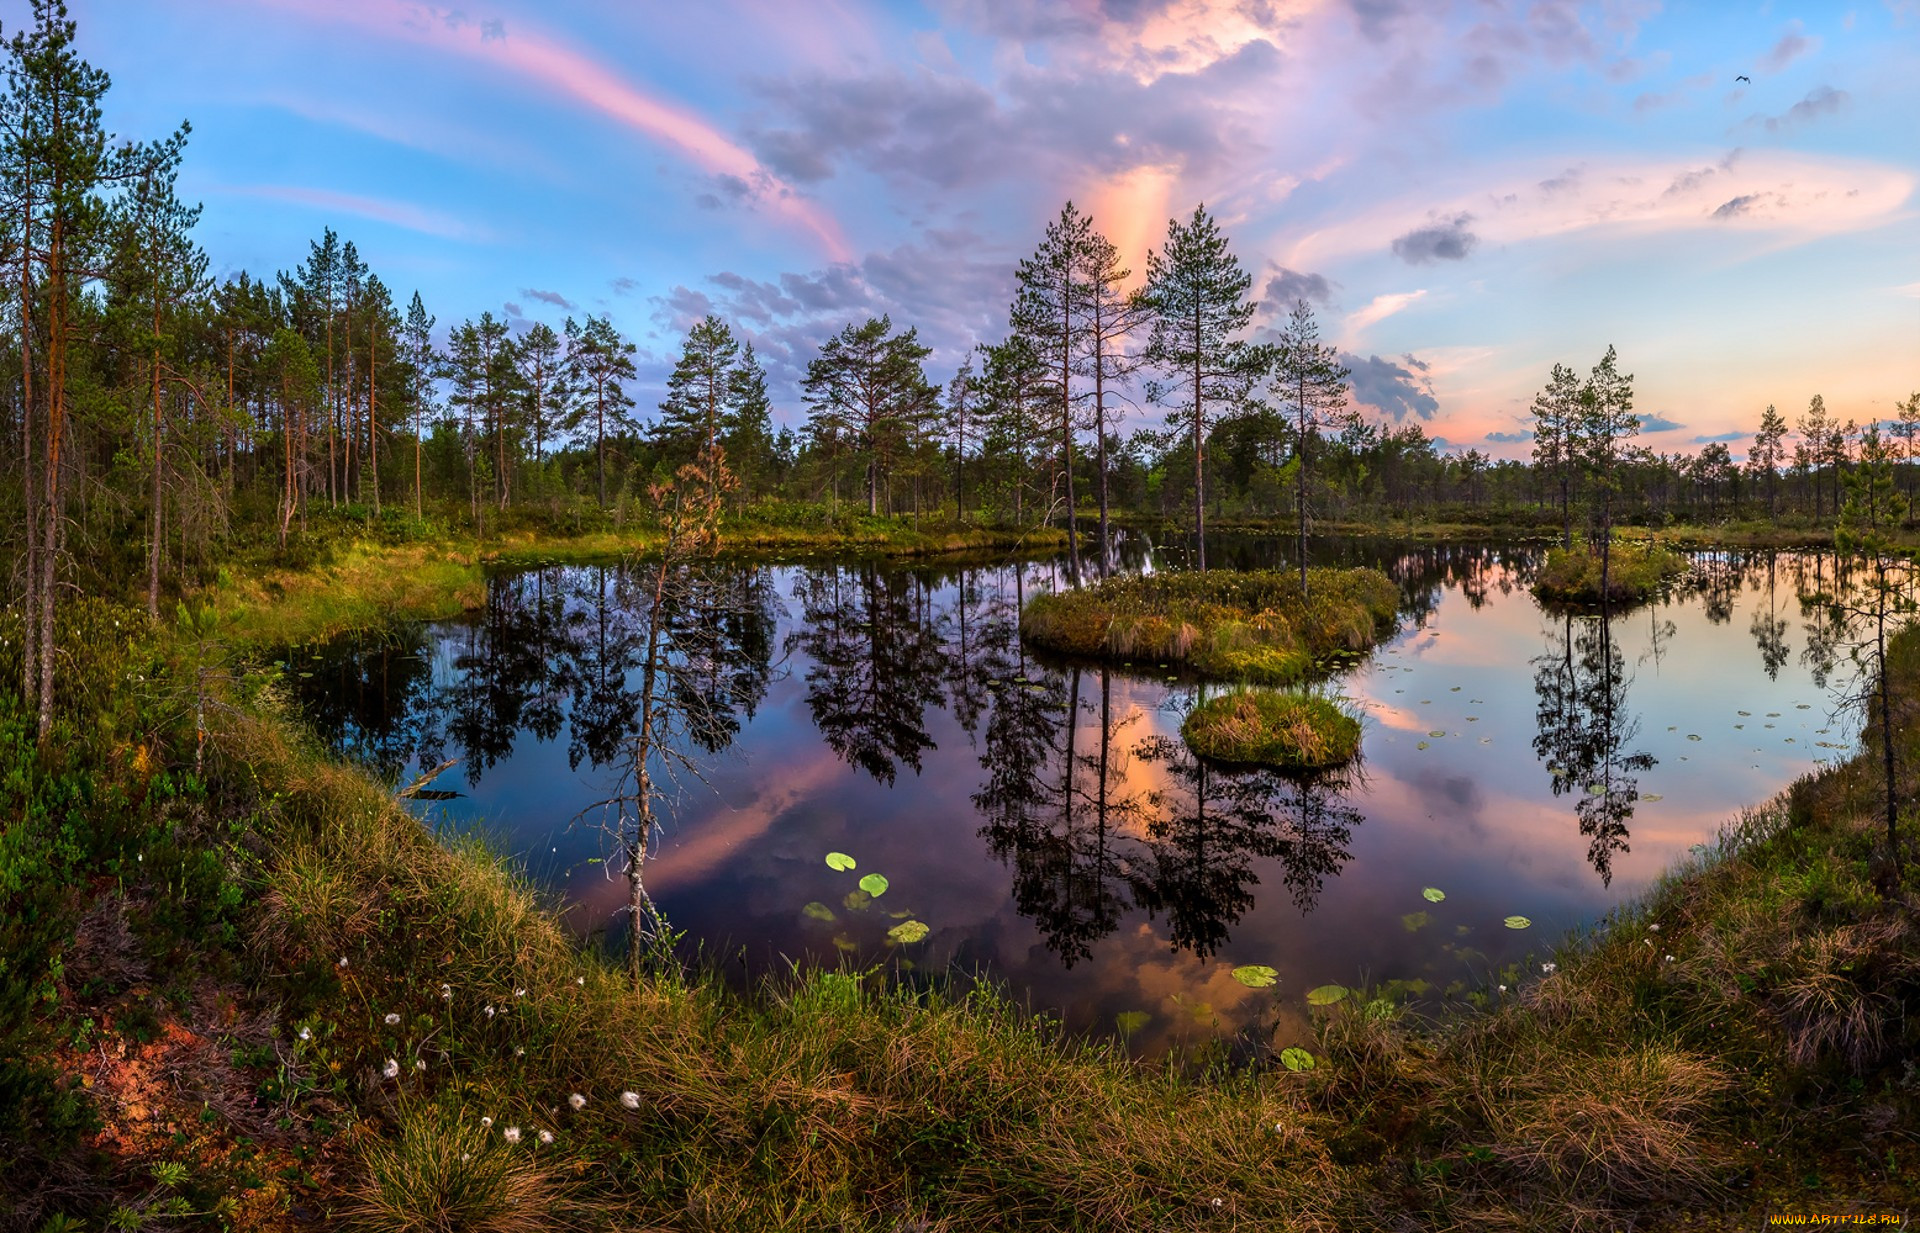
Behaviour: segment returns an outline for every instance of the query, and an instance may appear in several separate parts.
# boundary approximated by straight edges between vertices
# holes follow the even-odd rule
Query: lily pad
[[[1434,887],[1425,887],[1421,893],[1423,898],[1429,902],[1436,903],[1443,902],[1447,895],[1441,890]]]
[[[1416,749],[1423,750],[1429,748],[1429,742],[1424,740],[1416,743]]]
[[[1414,913],[1406,914],[1401,917],[1403,927],[1409,932],[1415,932],[1431,923],[1431,916],[1426,910]]]
[[[1236,967],[1232,971],[1232,976],[1242,984],[1252,988],[1270,987],[1277,982],[1277,970],[1269,966],[1255,964]]]
[[[1129,1036],[1143,1027],[1151,1020],[1151,1015],[1143,1011],[1134,1010],[1121,1012],[1116,1015],[1116,1026],[1122,1036]]]
[[[1647,794],[1640,798],[1644,802],[1658,802],[1663,800],[1663,794]]]
[[[1285,1049],[1280,1054],[1281,1061],[1290,1071],[1301,1072],[1312,1070],[1317,1062],[1309,1051],[1296,1046]]]
[[[823,903],[815,900],[806,904],[802,910],[803,914],[809,918],[825,922],[831,922],[837,919],[836,914]]]
[[[1518,930],[1528,928],[1532,923],[1530,919],[1521,915],[1509,915],[1503,922],[1506,928]]]
[[[836,871],[849,871],[856,867],[856,860],[849,855],[837,851],[828,853],[825,858],[825,862],[828,866]]]
[[[1440,738],[1445,736],[1445,730],[1433,730],[1428,733],[1429,738]]]
[[[1332,1005],[1346,998],[1350,992],[1346,987],[1336,984],[1328,984],[1311,989],[1305,997],[1309,1005],[1320,1006]]]
[[[888,938],[898,943],[909,944],[921,941],[930,933],[930,928],[924,923],[917,920],[907,920],[893,927],[887,931]]]
[[[863,911],[869,906],[872,900],[868,893],[860,889],[856,889],[847,893],[843,898],[843,906],[850,911]]]
[[[861,877],[858,886],[869,895],[876,898],[885,893],[889,885],[888,881],[882,874],[872,873]]]

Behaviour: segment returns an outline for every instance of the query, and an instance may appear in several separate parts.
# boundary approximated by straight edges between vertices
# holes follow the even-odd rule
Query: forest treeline
[[[1107,544],[1115,514],[1172,518],[1199,532],[1211,515],[1353,520],[1388,512],[1572,526],[1576,506],[1603,522],[1717,519],[1738,513],[1836,515],[1843,474],[1873,454],[1902,462],[1910,512],[1920,395],[1904,402],[1885,439],[1829,412],[1818,395],[1794,423],[1767,407],[1744,466],[1719,442],[1689,457],[1635,447],[1630,382],[1609,354],[1586,380],[1556,365],[1534,408],[1533,460],[1521,463],[1443,447],[1417,424],[1366,418],[1352,401],[1348,373],[1302,300],[1274,330],[1253,332],[1252,280],[1203,206],[1175,221],[1137,281],[1113,243],[1069,202],[1014,273],[1009,332],[936,377],[915,329],[884,316],[851,322],[821,343],[799,386],[805,405],[778,415],[752,342],[712,315],[688,330],[657,407],[637,406],[636,345],[605,315],[516,325],[487,311],[443,325],[417,292],[392,289],[347,240],[328,228],[288,270],[216,278],[193,232],[201,210],[176,191],[191,128],[142,142],[114,138],[101,121],[109,79],[74,50],[75,25],[58,0],[35,0],[33,22],[10,38],[0,120],[0,263],[6,282],[0,374],[8,393],[0,458],[10,596],[27,617],[24,692],[45,711],[52,692],[54,607],[72,590],[143,591],[149,608],[206,577],[236,543],[284,548],[320,510],[395,526],[419,519],[477,534],[531,520],[582,528],[644,517],[650,488],[696,458],[723,458],[729,516],[773,520],[822,518],[832,509],[1067,527],[1075,566],[1084,541]]]

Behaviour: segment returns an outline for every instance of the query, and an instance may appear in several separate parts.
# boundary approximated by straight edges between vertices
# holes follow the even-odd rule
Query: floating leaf
[[[849,855],[837,851],[828,853],[825,858],[825,862],[828,866],[836,871],[849,871],[856,867],[856,860]]]
[[[1421,893],[1423,898],[1432,903],[1439,903],[1444,901],[1447,895],[1441,890],[1434,887],[1425,887]]]
[[[1750,717],[1751,712],[1744,710],[1737,710],[1737,715],[1744,717]]]
[[[1426,910],[1414,913],[1402,915],[1401,920],[1404,928],[1409,932],[1415,932],[1431,923],[1431,916]]]
[[[1687,739],[1691,741],[1701,741],[1703,738],[1698,734],[1690,734],[1687,735]]]
[[[930,928],[924,923],[917,920],[907,920],[893,927],[887,931],[888,938],[898,943],[909,944],[921,941],[930,933]]]
[[[912,916],[913,912],[909,909],[905,909],[886,913],[890,919],[903,920]]]
[[[835,935],[832,941],[836,948],[845,953],[855,953],[858,949],[858,944],[845,934]]]
[[[1350,991],[1345,987],[1335,983],[1314,988],[1307,993],[1306,1000],[1310,1005],[1323,1006],[1334,1004],[1346,998]]]
[[[1274,985],[1277,981],[1277,971],[1268,965],[1241,965],[1232,970],[1232,976],[1242,984],[1252,988],[1262,988]]]
[[[1297,1046],[1284,1049],[1280,1055],[1281,1061],[1290,1071],[1301,1072],[1312,1070],[1316,1064],[1313,1055],[1308,1051]]]
[[[1416,749],[1423,750],[1429,748],[1429,742],[1423,740],[1417,743]]]
[[[814,901],[806,904],[802,910],[803,914],[809,918],[825,922],[831,922],[837,919],[836,914],[822,902]]]
[[[1129,1036],[1143,1027],[1151,1020],[1150,1014],[1143,1011],[1134,1010],[1121,1012],[1116,1015],[1116,1026],[1122,1036]]]
[[[843,904],[849,911],[863,911],[871,904],[871,896],[862,889],[856,889],[847,893],[843,898]]]
[[[882,874],[872,873],[861,877],[858,886],[869,895],[876,898],[885,893],[889,885],[888,881]]]
[[[1647,794],[1640,799],[1648,803],[1661,801],[1663,798],[1663,794]]]
[[[1433,730],[1428,733],[1429,738],[1440,738],[1445,736],[1445,730]]]
[[[1529,918],[1521,915],[1509,915],[1503,922],[1507,928],[1516,930],[1528,928],[1532,923]]]

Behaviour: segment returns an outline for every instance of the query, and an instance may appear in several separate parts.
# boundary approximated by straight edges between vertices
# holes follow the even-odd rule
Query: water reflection
[[[1174,994],[1222,1013],[1240,986],[1216,982],[1216,961],[1273,963],[1293,989],[1374,974],[1448,978],[1466,953],[1505,963],[1529,944],[1497,924],[1512,912],[1558,927],[1592,918],[1730,815],[1803,771],[1828,732],[1807,712],[1838,653],[1830,608],[1801,603],[1797,659],[1788,621],[1800,596],[1832,587],[1837,565],[1817,555],[1703,554],[1697,579],[1657,603],[1622,614],[1542,610],[1529,595],[1536,549],[1351,540],[1316,547],[1318,560],[1383,567],[1400,585],[1403,634],[1336,683],[1366,708],[1366,777],[1301,779],[1199,763],[1175,735],[1197,688],[1144,664],[1137,671],[1035,655],[1017,637],[1018,610],[1035,591],[1063,584],[1056,564],[706,564],[665,600],[680,752],[711,769],[715,787],[682,795],[653,881],[667,915],[711,945],[752,940],[764,965],[783,952],[832,962],[849,945],[863,962],[901,955],[845,918],[828,928],[798,915],[809,900],[836,905],[847,891],[820,862],[826,850],[847,850],[894,882],[885,907],[913,907],[937,932],[913,957],[924,966],[977,961],[1087,1023]],[[461,764],[437,786],[472,794],[446,805],[452,818],[505,821],[513,844],[578,872],[600,853],[566,826],[604,792],[636,725],[648,592],[620,567],[531,570],[492,579],[487,610],[468,619],[293,655],[293,688],[318,733],[396,782],[451,757]],[[591,873],[555,875],[594,929],[613,911]],[[1283,544],[1222,540],[1218,560],[1284,568]],[[1121,568],[1169,558],[1136,537],[1120,545]],[[1424,910],[1423,885],[1445,885],[1447,906]],[[1755,710],[1751,731],[1730,712]]]

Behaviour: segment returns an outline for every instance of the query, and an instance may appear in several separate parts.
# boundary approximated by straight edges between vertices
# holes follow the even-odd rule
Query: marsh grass
[[[1687,574],[1691,566],[1686,556],[1651,540],[1617,538],[1609,551],[1607,601],[1622,603],[1645,601],[1659,592],[1668,583]],[[1598,548],[1583,544],[1571,550],[1556,548],[1550,550],[1532,589],[1540,599],[1562,603],[1599,603],[1602,598],[1602,563]]]
[[[1090,586],[1037,596],[1026,604],[1020,619],[1021,634],[1037,645],[1060,653],[1123,661],[1142,660],[1180,664],[1212,678],[1270,685],[1288,684],[1308,674],[1318,662],[1337,653],[1366,651],[1392,624],[1398,610],[1398,590],[1384,574],[1372,569],[1309,570],[1309,598],[1302,598],[1297,574],[1280,571],[1207,571],[1114,577]]]
[[[1210,699],[1190,711],[1181,726],[1182,737],[1196,754],[1222,763],[1255,764],[1298,770],[1318,770],[1344,765],[1359,753],[1361,726],[1357,719],[1343,711],[1334,700],[1314,694],[1279,692],[1261,689],[1239,689]]]

